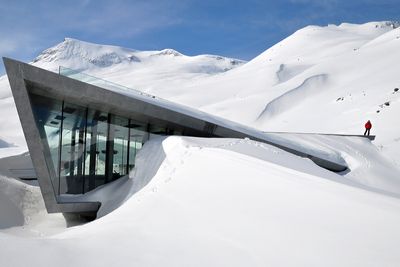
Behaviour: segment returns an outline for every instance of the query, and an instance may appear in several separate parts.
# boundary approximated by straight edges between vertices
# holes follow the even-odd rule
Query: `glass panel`
[[[151,124],[150,123],[149,128],[150,135],[149,137],[150,139],[154,138],[158,136],[175,135],[182,135],[182,129],[176,128],[165,127],[157,125]]]
[[[182,136],[183,134],[183,130],[181,129],[174,129],[174,131],[173,129],[171,133],[170,131],[170,135]]]
[[[62,106],[62,102],[52,99],[45,97],[39,96],[32,94],[30,96],[33,112],[39,131],[42,142],[45,147],[45,151],[44,151],[47,167],[51,176],[52,185],[56,193],[58,191],[58,167],[59,147],[60,129],[62,121],[62,116],[61,112]]]
[[[60,194],[78,194],[83,193],[85,153],[84,155],[85,147],[85,139],[86,117],[86,109],[78,106],[67,103],[64,103],[63,112],[63,118],[64,116],[61,142],[60,183]]]
[[[150,141],[151,139],[159,136],[163,136],[167,135],[167,129],[164,127],[156,125],[150,124],[149,127],[149,137]]]
[[[113,146],[113,155],[111,180],[114,180],[118,178],[127,174],[128,154],[129,127],[128,129],[129,120],[121,117],[116,116],[112,118],[112,127],[113,133],[110,132],[110,139],[113,138],[112,142]]]
[[[52,179],[54,189],[57,194],[81,194],[92,190],[97,187],[126,175],[134,168],[136,155],[146,141],[157,136],[163,135],[182,134],[180,130],[142,123],[131,120],[111,114],[79,106],[66,102],[65,103],[44,97],[32,95],[31,99],[35,117],[43,142],[47,147],[44,152],[50,175]]]
[[[85,192],[92,190],[97,187],[104,184],[106,181],[105,173],[106,153],[106,149],[108,130],[108,114],[103,112],[91,110],[89,108],[88,115],[87,123],[86,146],[86,153],[87,157],[85,161]]]
[[[157,98],[154,96],[133,88],[129,88],[125,86],[109,81],[81,72],[81,71],[68,68],[61,66],[59,68],[59,74],[81,81],[114,91],[127,93],[129,94],[133,94],[150,97],[151,98]],[[164,103],[168,101],[163,99]]]
[[[147,125],[136,122],[133,122],[132,119],[129,125],[130,129],[129,155],[129,171],[133,169],[135,165],[135,160],[138,150],[140,150],[144,142],[147,140],[148,136],[148,132],[146,132]]]

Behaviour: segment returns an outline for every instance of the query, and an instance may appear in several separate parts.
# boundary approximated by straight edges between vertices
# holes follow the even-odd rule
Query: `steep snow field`
[[[199,84],[191,85],[183,94],[172,97],[173,100],[196,105],[203,110],[268,131],[342,133],[363,134],[363,124],[369,119],[373,122],[372,133],[377,135],[376,144],[396,161],[400,165],[400,129],[395,122],[400,112],[400,92],[394,90],[400,87],[399,70],[400,54],[398,50],[400,43],[400,29],[397,24],[385,23],[368,23],[363,25],[342,24],[338,26],[332,25],[326,27],[310,26],[298,31],[245,65],[224,74],[205,79]],[[214,91],[205,98],[200,97],[207,89]]]
[[[399,50],[400,30],[397,22],[373,22],[360,25],[350,24],[305,27],[248,62],[211,55],[187,56],[171,49],[159,51],[140,51],[113,46],[99,45],[68,38],[63,42],[44,51],[31,64],[57,72],[60,65],[108,80],[265,131],[278,132],[362,134],[365,121],[369,119],[373,122],[372,134],[378,135],[373,143],[364,138],[328,136],[311,134],[270,134],[270,136],[306,149],[314,149],[343,159],[351,170],[338,175],[320,168],[307,159],[297,157],[273,147],[246,139],[202,139],[182,137],[170,137],[146,143],[140,152],[137,165],[130,175],[84,197],[109,197],[99,212],[100,219],[88,224],[73,226],[80,223],[71,218],[47,214],[38,187],[20,182],[5,170],[10,161],[4,157],[23,154],[27,149],[6,76],[0,77],[0,196],[0,266],[72,266],[124,266],[128,265],[151,266],[399,266],[400,258],[396,244],[400,236],[400,130],[397,117],[400,112]]]

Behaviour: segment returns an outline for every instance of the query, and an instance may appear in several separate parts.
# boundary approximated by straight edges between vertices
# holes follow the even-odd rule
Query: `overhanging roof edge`
[[[111,91],[98,86],[86,83],[64,76],[21,62],[10,59],[5,59],[5,62],[16,64],[23,70],[25,79],[43,85],[47,85],[61,96],[69,98],[73,97],[75,92],[77,102],[98,102],[105,105],[109,105],[113,110],[126,110],[129,112],[141,112],[155,118],[160,118],[166,121],[171,121],[177,124],[189,126],[201,131],[204,131],[207,124],[215,125],[214,134],[223,137],[235,137],[239,138],[248,137],[280,148],[294,154],[311,159],[319,165],[325,168],[335,171],[344,171],[347,167],[341,163],[332,161],[329,159],[324,159],[312,154],[302,152],[288,144],[276,142],[267,134],[253,128],[213,116],[186,106],[175,104],[175,110],[160,101],[151,99],[146,99],[142,96],[124,95],[118,92]]]

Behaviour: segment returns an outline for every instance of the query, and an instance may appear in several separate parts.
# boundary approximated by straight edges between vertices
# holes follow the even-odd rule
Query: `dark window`
[[[51,99],[43,96],[31,95],[31,99],[35,117],[45,149],[46,162],[52,179],[54,189],[57,194],[82,194],[128,174],[134,167],[137,153],[148,139],[163,135],[182,134],[180,130],[152,124],[148,124],[70,103]]]

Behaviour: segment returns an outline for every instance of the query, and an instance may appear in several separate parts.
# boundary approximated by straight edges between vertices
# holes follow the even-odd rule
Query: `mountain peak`
[[[76,39],[67,37],[64,41],[50,48],[45,50],[37,57],[32,61],[35,63],[39,62],[43,64],[55,62],[62,66],[65,62],[71,63],[72,62],[79,62],[77,68],[88,68],[92,66],[102,67],[106,67],[126,61],[131,61],[132,55],[136,51],[115,46],[94,44]]]
[[[156,55],[160,55],[175,56],[173,57],[178,56],[182,56],[184,55],[179,52],[173,49],[167,48],[168,49],[164,49],[155,54]]]
[[[62,66],[82,71],[100,69],[118,65],[123,69],[129,69],[136,70],[150,67],[156,69],[163,64],[167,64],[169,69],[174,68],[193,73],[206,73],[210,74],[224,72],[234,68],[244,63],[243,61],[217,56],[210,58],[206,55],[194,56],[187,56],[173,49],[169,48],[158,51],[140,51],[116,46],[96,44],[67,37],[62,42],[45,50],[33,60],[33,64],[40,67],[54,71],[58,70],[59,66]]]
[[[369,22],[361,24],[349,23],[342,23],[337,26],[335,25],[327,25],[330,26],[335,26],[339,28],[345,29],[349,28],[368,29],[382,29],[389,30],[398,28],[400,26],[400,22],[396,21],[376,21],[372,22]]]

